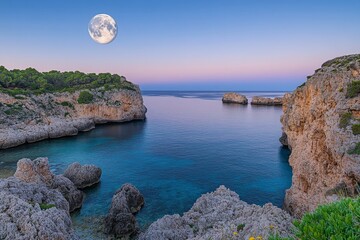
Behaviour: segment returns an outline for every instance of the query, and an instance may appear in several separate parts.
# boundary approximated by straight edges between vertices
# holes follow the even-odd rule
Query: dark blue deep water
[[[101,167],[103,171],[101,183],[95,187],[86,191],[86,199],[82,209],[73,216],[75,226],[87,218],[106,214],[110,205],[113,194],[123,183],[133,183],[143,194],[147,203],[137,217],[142,227],[167,214],[181,213],[188,210],[201,194],[215,190],[219,185],[223,185],[237,192],[241,199],[250,203],[261,204],[269,202],[281,207],[286,190],[291,185],[291,169],[288,164],[289,151],[282,148],[278,140],[281,135],[280,117],[283,111],[279,107],[226,105],[222,104],[221,99],[223,92],[144,92],[144,100],[148,110],[146,121],[97,126],[95,130],[77,136],[36,143],[0,151],[0,176],[11,173],[16,167],[16,161],[22,157],[34,158],[42,156],[48,157],[53,171],[61,174],[70,163],[77,161],[83,164],[94,164]],[[256,95],[271,96],[283,95],[283,93],[263,93],[244,92],[249,97]]]

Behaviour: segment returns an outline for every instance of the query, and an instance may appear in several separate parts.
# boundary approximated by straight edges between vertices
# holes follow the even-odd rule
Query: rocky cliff
[[[342,196],[352,196],[358,193],[358,184],[360,180],[360,105],[360,66],[360,55],[352,55],[334,59],[323,64],[321,68],[317,70],[314,75],[308,77],[307,82],[298,88],[291,94],[286,94],[283,100],[283,115],[281,120],[285,134],[284,138],[292,151],[289,161],[293,169],[292,187],[286,192],[285,207],[296,216],[301,216],[304,212],[314,210],[317,205],[335,200]]]
[[[95,124],[111,122],[121,122],[144,119],[146,111],[140,91],[138,87],[134,85],[134,90],[126,89],[116,89],[106,91],[102,88],[88,91],[92,97],[91,101],[85,104],[80,104],[78,100],[82,91],[77,91],[73,93],[49,93],[38,95],[31,95],[27,96],[21,95],[11,96],[0,92],[0,149],[14,147],[26,143],[30,143],[50,138],[57,138],[67,136],[75,135],[82,131],[88,131],[94,128]]]

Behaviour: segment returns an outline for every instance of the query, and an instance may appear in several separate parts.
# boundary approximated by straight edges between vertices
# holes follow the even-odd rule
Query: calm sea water
[[[0,175],[7,175],[16,169],[16,160],[24,157],[33,158],[44,156],[48,157],[53,171],[58,174],[62,173],[68,165],[75,161],[85,164],[95,164],[103,169],[102,181],[96,187],[86,190],[86,198],[82,209],[73,215],[75,226],[88,218],[107,214],[113,194],[121,185],[128,182],[134,184],[144,195],[146,204],[137,217],[141,226],[145,227],[150,223],[167,214],[181,213],[190,209],[195,200],[202,194],[216,189],[219,185],[223,185],[237,192],[241,199],[250,203],[261,204],[269,202],[282,207],[285,191],[291,184],[291,169],[288,164],[289,151],[281,147],[278,139],[281,135],[280,117],[282,110],[278,107],[227,105],[221,103],[222,92],[144,92],[144,100],[148,110],[146,121],[97,126],[95,130],[77,136],[36,143],[0,151]],[[244,92],[249,97],[256,95],[275,97],[284,93],[254,92]]]

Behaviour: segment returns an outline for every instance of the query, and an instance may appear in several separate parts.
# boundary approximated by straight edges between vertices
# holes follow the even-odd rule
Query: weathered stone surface
[[[246,96],[236,93],[225,93],[222,99],[223,104],[224,103],[233,103],[247,105],[248,103],[248,98],[247,100]]]
[[[31,239],[38,240],[56,239],[61,240],[67,240],[78,239],[74,233],[72,226],[71,219],[68,213],[69,209],[68,203],[62,195],[56,190],[50,189],[43,183],[26,183],[14,177],[0,180],[0,239],[9,240],[19,239],[20,240],[27,240]],[[45,210],[44,205],[50,208]]]
[[[138,229],[136,224],[136,220],[134,214],[138,212],[144,204],[144,199],[140,192],[133,185],[129,184],[124,184],[115,194],[113,197],[111,207],[108,215],[105,220],[105,230],[107,233],[122,237],[128,237],[137,232]]]
[[[50,138],[57,138],[75,135],[82,131],[88,131],[94,128],[96,124],[111,122],[122,122],[145,119],[146,108],[143,104],[143,101],[140,90],[137,86],[135,91],[129,90],[118,90],[104,91],[103,89],[91,90],[95,100],[90,104],[78,104],[77,100],[81,91],[73,93],[56,93],[52,94],[48,93],[39,95],[23,96],[21,99],[10,96],[6,94],[0,93],[0,149],[14,147],[22,144],[35,142]],[[12,111],[14,114],[7,115],[4,111]]]
[[[69,203],[69,211],[71,212],[81,207],[83,202],[84,193],[78,190],[74,184],[68,179],[61,175],[55,176],[50,170],[47,158],[38,158],[33,161],[29,159],[22,159],[18,161],[17,165],[17,169],[14,175],[16,178],[27,183],[45,184],[48,187],[52,189],[57,189],[62,194]]]
[[[289,162],[293,169],[292,187],[286,192],[285,207],[298,218],[305,212],[314,210],[318,205],[338,199],[334,190],[341,186],[350,195],[356,192],[356,186],[360,181],[360,156],[355,154],[349,154],[356,144],[360,142],[360,135],[356,135],[352,132],[351,125],[360,122],[360,97],[347,98],[346,95],[350,81],[359,81],[358,68],[360,61],[360,55],[352,55],[334,59],[324,63],[321,69],[317,70],[313,76],[309,77],[305,85],[301,86],[292,93],[284,95],[283,114],[281,121],[283,125],[283,129],[287,136],[288,143],[292,150]],[[340,127],[340,122],[345,113],[351,113],[352,118],[344,121],[346,126]]]
[[[256,96],[252,98],[251,104],[254,105],[258,105],[275,106],[282,106],[282,98],[280,97],[270,98],[264,97],[260,97]]]
[[[102,172],[100,168],[94,165],[83,165],[83,166],[78,163],[72,163],[66,170],[63,175],[74,183],[76,187],[81,189],[84,188],[89,187],[93,185],[98,183],[100,180]]]
[[[212,239],[216,240],[225,239],[248,239],[252,236],[256,237],[261,236],[264,240],[272,233],[276,232],[282,236],[290,236],[292,225],[292,217],[286,212],[276,207],[271,204],[267,204],[262,207],[257,205],[250,205],[240,200],[238,195],[221,185],[215,192],[205,194],[198,199],[191,209],[182,216],[178,215],[166,216],[151,224],[145,233],[141,234],[139,239],[144,240],[154,239],[161,240],[170,239],[174,240],[197,239]],[[244,224],[242,228],[237,226]]]
[[[83,202],[84,198],[84,193],[76,188],[76,186],[67,178],[61,175],[55,175],[52,183],[50,187],[59,191],[65,198],[68,201],[69,205],[69,211],[72,212],[82,207]]]
[[[280,143],[284,146],[286,147],[290,147],[288,143],[288,141],[287,136],[285,132],[283,132],[281,137],[279,139]]]

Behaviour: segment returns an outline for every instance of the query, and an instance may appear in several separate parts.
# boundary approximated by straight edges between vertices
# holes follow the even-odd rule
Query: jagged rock
[[[291,146],[289,146],[287,136],[285,132],[283,132],[281,137],[279,139],[280,142],[283,146],[288,147],[291,149]]]
[[[233,103],[247,105],[248,103],[248,98],[247,100],[246,96],[236,93],[225,93],[222,99],[223,104],[224,103]]]
[[[82,131],[88,131],[94,128],[96,124],[111,122],[122,122],[145,119],[146,108],[144,105],[140,90],[138,86],[134,86],[134,91],[122,89],[116,90],[104,91],[104,89],[94,89],[90,91],[94,97],[94,101],[90,104],[79,104],[77,100],[81,91],[77,91],[73,93],[48,93],[39,95],[23,96],[20,99],[0,92],[0,149],[4,149],[21,145],[22,144],[35,142],[50,138],[56,138],[75,135]],[[4,112],[16,109],[16,114],[8,115]]]
[[[22,159],[18,161],[17,165],[17,169],[14,175],[16,178],[27,183],[31,183],[44,184],[48,187],[52,189],[57,189],[62,194],[69,203],[69,211],[71,212],[81,207],[83,202],[84,193],[78,190],[74,184],[68,179],[61,175],[55,176],[50,170],[47,158],[38,158],[33,161],[29,159]]]
[[[320,204],[324,204],[338,199],[335,189],[342,186],[351,197],[356,191],[357,184],[360,180],[360,155],[350,154],[355,145],[360,142],[360,135],[355,135],[352,130],[352,125],[360,122],[360,95],[350,98],[346,97],[349,85],[353,81],[360,81],[360,77],[357,73],[360,60],[360,55],[350,55],[331,60],[323,64],[321,69],[317,70],[313,76],[309,77],[305,85],[298,88],[291,94],[286,94],[284,98],[282,122],[283,128],[292,151],[289,160],[293,170],[292,187],[286,192],[285,207],[295,216],[300,217],[306,212],[314,210]]]
[[[94,165],[84,165],[82,166],[78,163],[73,163],[68,167],[64,173],[64,176],[69,179],[74,183],[76,187],[81,189],[84,188],[89,187],[95,184],[97,184],[100,180],[102,172],[100,168]]]
[[[256,96],[252,98],[251,104],[254,105],[259,105],[276,106],[282,106],[282,98],[280,97],[271,98],[261,97]]]
[[[262,207],[257,205],[250,205],[240,200],[238,195],[221,185],[215,192],[202,195],[196,202],[191,209],[182,216],[178,215],[166,216],[153,223],[139,238],[141,240],[149,240],[153,239],[160,240],[170,239],[174,240],[197,239],[212,239],[216,240],[225,239],[248,239],[252,236],[256,237],[260,236],[266,240],[270,234],[275,232],[284,237],[291,236],[292,222],[292,217],[286,212],[270,204],[266,204]]]
[[[68,201],[69,205],[69,211],[72,212],[82,207],[83,202],[84,198],[84,194],[83,192],[78,190],[74,184],[67,178],[61,175],[56,175],[58,176],[55,176],[51,185],[51,188],[54,189],[58,190],[65,198]]]
[[[19,179],[25,182],[30,183],[44,183],[50,186],[52,182],[54,177],[54,174],[52,174],[49,168],[48,162],[48,158],[38,158],[33,161],[30,159],[23,158],[25,159],[20,159],[17,163],[17,168],[15,173],[14,176]]]
[[[124,184],[115,194],[113,197],[111,207],[108,215],[105,220],[105,232],[118,236],[123,237],[128,237],[137,232],[137,228],[136,221],[134,214],[138,212],[144,204],[144,199],[140,192],[133,185],[129,184]]]
[[[65,199],[57,190],[50,189],[43,183],[26,183],[14,177],[0,180],[0,239],[9,240],[17,239],[22,240],[32,239],[37,240],[55,239],[62,240],[73,240],[78,239],[74,233],[72,226],[71,219],[68,212],[70,207]]]

